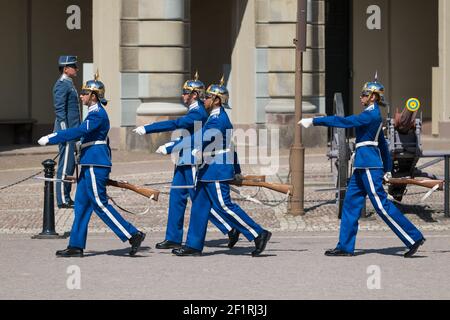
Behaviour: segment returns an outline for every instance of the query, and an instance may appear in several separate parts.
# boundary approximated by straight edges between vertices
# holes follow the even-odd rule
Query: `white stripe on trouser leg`
[[[213,208],[211,208],[211,212],[214,217],[225,226],[228,231],[231,231],[232,228],[231,227],[228,223],[224,220],[223,219]]]
[[[215,182],[216,186],[216,189],[221,207],[237,221],[244,227],[249,230],[250,233],[255,237],[259,236],[258,235],[254,229],[253,229],[244,222],[239,216],[226,206],[223,199],[220,187],[220,183],[219,182]]]
[[[369,169],[366,169],[366,172],[368,180],[370,185],[371,191],[375,199],[379,209],[380,209],[383,214],[392,224],[412,245],[416,242],[390,217],[383,207],[381,201],[376,192],[374,186],[371,175]]]
[[[107,215],[116,226],[122,231],[125,236],[130,240],[131,236],[127,231],[116,219],[111,213],[103,204],[100,200],[97,189],[95,176],[93,168],[93,166],[90,166],[90,170],[92,186],[97,205],[101,208],[103,212]]]
[[[196,167],[194,166],[191,167],[192,173],[192,182],[193,180],[192,184],[195,188],[196,184]]]
[[[62,174],[61,179],[64,179],[66,175],[67,166],[68,160],[69,147],[69,143],[67,141],[65,148],[65,152],[64,157]],[[66,204],[64,189],[64,183],[62,182],[60,183],[61,187],[61,196],[63,204]]]

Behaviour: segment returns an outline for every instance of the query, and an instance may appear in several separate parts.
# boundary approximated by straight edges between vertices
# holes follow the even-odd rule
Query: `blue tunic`
[[[71,78],[64,75],[63,74],[56,82],[53,89],[53,100],[56,118],[55,123],[55,131],[62,130],[69,128],[80,126],[79,96],[76,89]]]
[[[84,121],[78,127],[65,130],[58,131],[49,136],[49,144],[56,144],[68,141],[81,139],[82,147],[80,159],[80,164],[83,166],[100,166],[111,167],[111,153],[108,142],[108,134],[110,127],[109,119],[107,113],[101,104],[99,102],[98,104],[90,107],[88,114]]]
[[[345,128],[356,128],[356,150],[354,163],[353,165],[355,169],[377,168],[381,168],[386,172],[392,171],[392,163],[387,142],[381,130],[382,123],[382,119],[379,107],[376,103],[365,109],[360,115],[353,115],[346,117],[333,116],[323,117],[317,117],[313,119],[314,126],[323,126]]]
[[[147,134],[162,132],[173,131],[179,129],[184,129],[185,131],[183,137],[190,137],[196,129],[199,130],[208,119],[208,114],[202,102],[198,101],[189,107],[189,110],[187,114],[174,120],[161,121],[145,126],[144,127]],[[189,144],[185,146],[181,145],[175,150],[179,152],[179,157],[177,162],[177,166],[186,165],[194,165],[194,160],[192,156],[192,146]],[[169,147],[173,147],[176,143],[170,142],[165,146]],[[182,142],[181,138],[177,143]]]

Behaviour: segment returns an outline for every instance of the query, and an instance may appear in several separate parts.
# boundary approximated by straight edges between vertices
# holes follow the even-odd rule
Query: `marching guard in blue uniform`
[[[232,131],[233,127],[224,108],[228,107],[228,89],[223,85],[223,78],[219,85],[210,85],[206,92],[205,108],[211,113],[202,129],[202,141],[197,144],[195,134],[191,137],[191,143],[195,148],[192,153],[196,159],[204,159],[198,173],[197,183],[194,196],[188,233],[185,245],[177,249],[173,249],[172,253],[178,256],[191,256],[200,255],[203,249],[207,228],[208,218],[211,211],[219,214],[229,224],[234,226],[250,241],[254,241],[256,247],[251,256],[258,256],[263,252],[271,236],[271,232],[265,230],[255,222],[236,204],[231,201],[229,181],[234,179],[241,173],[234,148],[231,142]],[[172,145],[168,150],[169,154],[174,149]]]
[[[358,220],[367,195],[368,195],[377,213],[409,249],[403,256],[411,257],[425,241],[422,234],[398,209],[388,198],[383,186],[383,181],[389,178],[392,165],[388,147],[382,131],[382,118],[379,106],[384,106],[384,86],[375,79],[375,81],[366,83],[362,89],[361,102],[365,109],[361,114],[346,117],[332,116],[303,119],[298,123],[307,128],[312,125],[345,128],[356,128],[356,148],[353,166],[354,170],[349,183],[344,202],[340,227],[339,243],[335,249],[327,250],[324,255],[331,256],[350,256],[354,255],[355,242],[358,229]]]
[[[77,56],[59,56],[59,68],[61,75],[53,87],[53,100],[56,118],[55,121],[54,132],[80,126],[79,96],[73,83],[73,79],[77,74]],[[73,175],[75,168],[75,159],[74,155],[75,147],[75,141],[67,141],[59,144],[59,157],[57,171],[56,175],[57,179],[64,179],[64,175]],[[56,183],[56,196],[58,208],[73,208],[74,203],[70,196],[71,188],[71,184],[58,181]]]
[[[168,220],[166,230],[165,240],[156,244],[156,249],[172,249],[181,247],[185,212],[188,196],[192,200],[194,196],[195,179],[197,174],[196,167],[191,154],[192,149],[189,145],[188,148],[180,148],[177,162],[175,166],[171,190],[169,199]],[[197,124],[199,128],[205,123],[208,118],[208,114],[202,102],[205,92],[205,85],[198,78],[197,72],[193,80],[188,80],[184,83],[182,91],[182,98],[183,102],[188,109],[187,114],[175,120],[162,121],[138,127],[132,131],[140,135],[184,129],[189,132],[189,137],[194,133],[194,129]],[[238,231],[223,220],[215,211],[211,211],[209,218],[212,223],[224,234],[228,234],[229,240],[228,246],[232,248],[238,240],[239,236]],[[176,142],[171,142],[158,148],[157,153],[167,154],[167,148],[173,146]]]
[[[93,210],[106,223],[124,243],[127,239],[131,245],[130,255],[135,255],[145,237],[144,233],[136,229],[132,224],[128,222],[109,204],[106,189],[106,185],[111,169],[111,151],[109,145],[108,134],[110,127],[108,115],[104,107],[107,103],[104,97],[105,89],[104,84],[98,80],[98,74],[95,79],[87,81],[84,85],[80,96],[83,104],[89,106],[87,118],[78,127],[59,131],[43,137],[38,141],[40,145],[63,143],[67,141],[73,141],[81,138],[81,151],[80,160],[81,170],[78,182],[75,200],[75,216],[70,235],[70,240],[67,249],[57,251],[56,255],[60,257],[82,257],[86,242],[89,221]]]

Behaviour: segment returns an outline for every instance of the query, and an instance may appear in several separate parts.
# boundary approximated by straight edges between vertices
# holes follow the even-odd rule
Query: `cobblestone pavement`
[[[287,214],[288,208],[285,196],[267,189],[248,187],[240,188],[242,194],[251,196],[263,202],[259,204],[243,199],[238,194],[233,194],[233,199],[259,223],[266,228],[273,231],[335,231],[339,229],[339,222],[335,200],[335,192],[331,190],[319,190],[334,188],[334,179],[330,163],[325,156],[327,149],[307,149],[305,163],[305,215],[296,217]],[[112,187],[108,188],[109,196],[122,207],[134,212],[143,212],[150,206],[149,212],[142,215],[123,213],[126,218],[140,229],[147,231],[164,231],[167,217],[169,184],[157,184],[172,181],[173,165],[169,157],[143,152],[130,152],[114,150],[113,155],[113,166],[111,177],[117,180],[126,180],[134,184],[155,183],[152,187],[161,191],[159,202],[150,201],[130,191],[125,191]],[[0,233],[39,233],[42,229],[43,195],[43,181],[34,179],[29,180],[0,191]],[[0,189],[37,172],[42,169],[41,162],[48,158],[53,158],[57,152],[55,146],[43,147],[35,147],[0,149]],[[426,200],[425,204],[419,204],[420,198],[429,190],[418,187],[410,186],[403,202],[399,207],[415,225],[424,231],[437,231],[450,230],[450,219],[444,217],[443,209],[444,195],[443,191],[436,191]],[[389,230],[387,226],[374,212],[371,204],[367,201],[367,209],[371,216],[360,220],[360,229],[371,231]],[[275,174],[268,176],[268,180],[274,182],[286,182],[289,174],[288,160],[289,150],[280,150],[279,167]],[[55,208],[56,232],[61,233],[70,231],[73,217],[72,210]],[[245,159],[241,156],[244,174],[261,174],[266,167],[259,163],[255,163],[255,158]],[[111,232],[97,216],[93,215],[90,225],[90,232]],[[430,167],[425,171],[443,176],[444,164],[441,162]],[[189,204],[185,220],[186,228],[189,220]],[[419,165],[430,160],[421,158]],[[256,150],[250,150],[248,154],[255,155]],[[210,231],[217,231],[210,225]]]

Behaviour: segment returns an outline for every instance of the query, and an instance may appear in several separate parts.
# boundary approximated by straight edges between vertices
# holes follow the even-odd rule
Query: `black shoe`
[[[423,245],[426,240],[427,239],[423,238],[414,243],[404,255],[405,258],[409,258],[413,256],[417,251],[420,246]]]
[[[83,257],[83,249],[74,247],[68,247],[65,249],[56,251],[56,256],[61,257]]]
[[[230,249],[234,247],[234,245],[238,242],[240,233],[237,229],[233,228],[228,232],[229,242],[228,241],[228,246]]]
[[[203,253],[199,250],[195,249],[185,246],[182,247],[177,249],[173,249],[172,252],[174,254],[178,256],[199,256]]]
[[[131,245],[130,256],[134,256],[137,252],[145,238],[146,234],[140,231],[137,232],[137,233],[132,236],[129,240],[129,242]]]
[[[328,256],[354,256],[354,254],[352,253],[346,252],[342,250],[335,248],[336,249],[332,249],[325,251],[325,255]]]
[[[157,243],[155,247],[158,249],[177,249],[181,248],[181,244],[180,243],[176,243],[168,240],[164,240],[163,242]]]
[[[74,208],[75,205],[73,200],[70,199],[68,203],[64,203],[59,205],[58,206],[59,209],[70,209]]]
[[[268,241],[270,240],[272,233],[266,230],[263,230],[261,234],[254,240],[256,249],[252,252],[252,255],[253,257],[258,256],[264,251]]]

